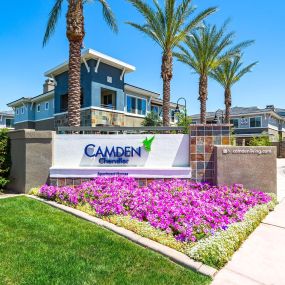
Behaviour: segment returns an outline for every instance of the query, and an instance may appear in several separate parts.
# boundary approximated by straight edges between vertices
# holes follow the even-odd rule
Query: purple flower
[[[268,203],[271,199],[267,194],[253,190],[252,191],[244,189],[242,185],[236,184],[230,187],[226,186],[214,186],[204,183],[195,183],[190,181],[175,179],[163,181],[158,180],[154,181],[147,186],[140,188],[137,183],[133,178],[125,177],[99,177],[93,180],[85,182],[76,187],[59,187],[43,185],[39,192],[41,196],[47,199],[54,200],[73,206],[80,204],[89,204],[96,212],[99,216],[118,215],[128,215],[135,219],[148,222],[152,226],[174,235],[177,240],[182,241],[194,242],[207,235],[212,235],[218,230],[226,230],[229,224],[241,221],[248,210],[256,205]]]

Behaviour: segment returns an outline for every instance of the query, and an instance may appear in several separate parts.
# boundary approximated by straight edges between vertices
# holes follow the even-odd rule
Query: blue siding
[[[55,77],[57,84],[55,88],[55,113],[60,113],[60,97],[68,93],[68,71],[65,72]],[[82,64],[81,67],[81,85],[84,96],[83,103],[83,107],[89,107],[91,103],[91,73],[88,73],[86,68],[84,64]]]
[[[31,103],[25,103],[25,106],[21,105],[17,106],[15,112],[15,123],[23,122],[28,121],[34,121],[35,117],[34,111],[35,110],[31,109]],[[24,112],[22,115],[22,107]],[[17,115],[17,110],[19,110],[19,112]]]
[[[88,60],[88,62],[91,72],[91,79],[92,81],[118,89],[124,90],[124,78],[120,79],[122,72],[122,70],[111,66],[101,62],[99,65],[98,71],[96,74],[95,69],[97,62],[97,61],[93,59]],[[112,77],[112,83],[108,82],[107,79],[108,76]]]
[[[108,88],[115,91],[117,95],[116,99],[117,109],[123,111],[124,109],[124,78],[120,81],[122,70],[116,68],[108,65],[101,62],[98,69],[96,74],[95,69],[97,62],[96,60],[91,59],[87,61],[90,70],[89,74],[84,64],[81,65],[81,84],[84,96],[82,108],[94,106],[99,107],[101,106],[101,88]],[[60,104],[61,96],[68,93],[68,73],[67,71],[55,77],[57,84],[55,88],[55,113],[60,113]],[[107,80],[107,76],[112,77],[112,83],[108,82]]]
[[[35,115],[35,120],[42,120],[50,118],[54,116],[54,102],[53,98],[49,98],[51,99],[46,99],[42,101],[36,103],[35,102],[33,107]],[[49,108],[47,109],[49,110],[45,110],[45,106],[48,101]],[[39,113],[37,110],[39,104],[40,105],[40,109]]]

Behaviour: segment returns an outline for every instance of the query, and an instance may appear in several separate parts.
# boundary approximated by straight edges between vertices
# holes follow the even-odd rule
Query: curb
[[[134,242],[139,245],[157,252],[167,257],[174,262],[185,267],[193,270],[213,278],[219,270],[192,259],[186,255],[180,252],[147,238],[145,238],[131,231],[108,222],[90,215],[86,213],[76,209],[57,203],[53,201],[49,201],[35,196],[29,195],[24,195],[27,197],[44,203],[54,207],[62,210],[75,216],[83,219],[103,227],[116,233]]]
[[[25,194],[1,194],[0,197],[0,199],[5,199],[12,198],[22,196]]]

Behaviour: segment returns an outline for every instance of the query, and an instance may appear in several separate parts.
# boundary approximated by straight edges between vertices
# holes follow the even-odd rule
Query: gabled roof
[[[230,115],[231,117],[238,116],[265,114],[270,114],[274,116],[279,119],[285,119],[285,118],[281,116],[277,110],[285,110],[283,109],[273,108],[275,109],[267,108],[258,108],[257,106],[247,107],[240,107],[236,106],[236,107],[231,108]],[[207,112],[206,115],[206,117],[210,119],[215,117],[216,112]],[[191,115],[192,119],[198,119],[200,118],[200,114]],[[221,110],[224,112],[225,114],[225,110]]]
[[[87,61],[91,59],[99,60],[104,63],[122,70],[123,72],[123,69],[125,73],[129,73],[135,71],[136,69],[135,67],[131,65],[119,60],[99,52],[91,49],[86,49],[88,50],[83,51],[82,56],[81,54],[82,62]],[[44,75],[47,77],[52,77],[62,73],[68,70],[68,61],[65,61],[65,62],[47,71]]]
[[[126,83],[124,86],[124,91],[127,92],[132,92],[147,96],[149,97],[158,98],[160,97],[160,94],[155,92],[144,89],[133,85],[129,84]]]
[[[45,99],[50,98],[54,96],[54,90],[50,91],[36,96],[34,97],[23,97],[15,101],[11,102],[6,105],[9,107],[16,107],[22,104],[29,103],[37,102],[42,100]]]
[[[14,117],[14,112],[12,111],[1,111],[0,109],[0,116]]]

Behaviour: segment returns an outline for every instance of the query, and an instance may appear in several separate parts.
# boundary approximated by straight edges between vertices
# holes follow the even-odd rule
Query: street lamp
[[[219,124],[217,123],[221,121],[219,120],[220,116],[218,118],[218,113],[222,114],[221,115],[222,123],[224,123],[224,114],[223,110],[219,109],[215,112],[215,117],[213,121],[215,124]]]
[[[187,106],[186,99],[184,97],[180,97],[177,101],[176,110],[175,108],[175,113],[179,113],[181,112],[179,106],[179,102],[180,100],[184,100],[185,115],[185,121],[187,118]]]

